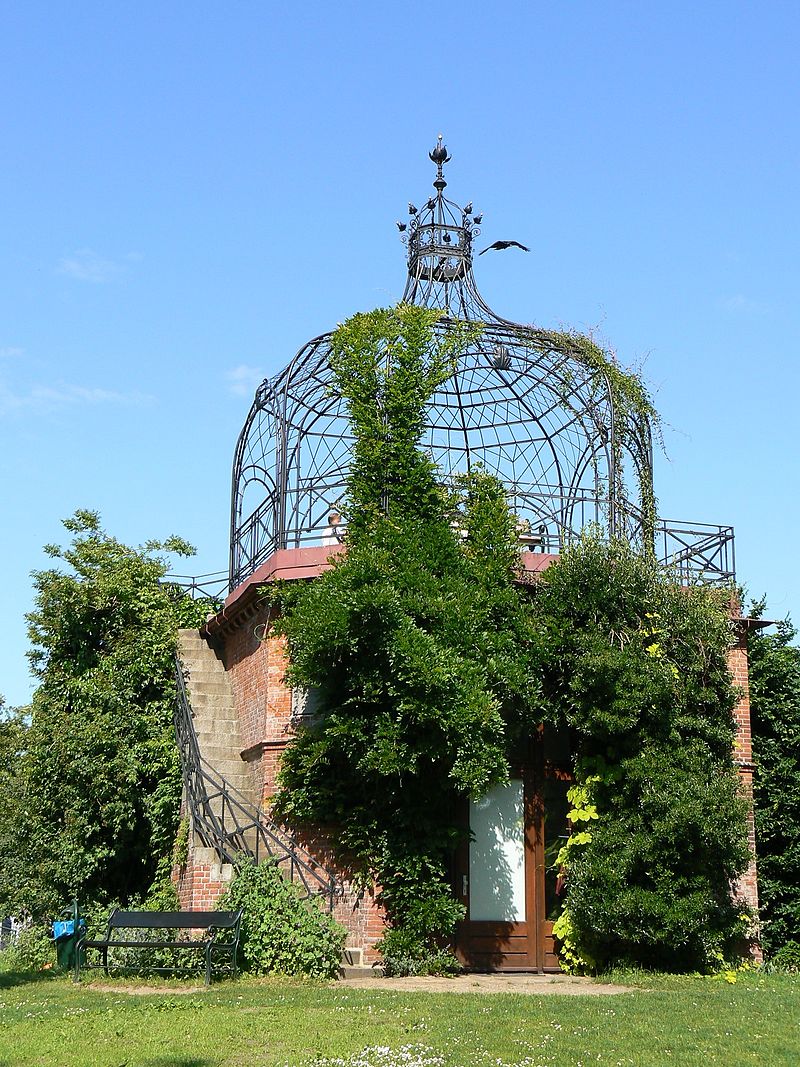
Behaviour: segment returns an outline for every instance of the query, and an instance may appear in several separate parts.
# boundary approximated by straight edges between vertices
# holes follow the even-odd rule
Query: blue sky
[[[0,246],[0,560],[5,629],[0,648],[0,690],[13,705],[29,699],[24,614],[32,602],[31,570],[46,564],[41,545],[65,540],[59,521],[79,507],[99,510],[110,533],[133,543],[178,532],[198,546],[195,573],[226,567],[231,458],[257,380],[280,370],[304,342],[354,312],[397,301],[405,283],[404,253],[394,223],[409,201],[427,196],[432,176],[427,154],[441,130],[452,154],[448,193],[484,212],[483,237],[519,239],[533,250],[482,257],[476,275],[485,298],[500,314],[519,321],[591,329],[629,365],[642,365],[666,424],[667,455],[657,457],[656,488],[663,516],[736,526],[738,575],[754,594],[767,593],[771,617],[800,616],[800,580],[794,558],[800,515],[798,500],[799,288],[798,149],[800,9],[792,3],[561,3],[437,4],[108,3],[17,1],[0,13],[0,83],[2,242]]]

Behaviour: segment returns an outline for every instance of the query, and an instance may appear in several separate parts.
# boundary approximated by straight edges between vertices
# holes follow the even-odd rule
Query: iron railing
[[[704,582],[717,585],[735,583],[734,527],[699,523],[688,523],[671,520],[658,520],[655,531],[656,551],[657,558],[685,584]]]
[[[176,587],[181,595],[188,595],[194,600],[207,600],[220,605],[227,595],[229,583],[229,571],[217,571],[195,576],[189,576],[170,573],[164,576],[161,584]]]
[[[221,862],[241,866],[243,856],[257,863],[267,860],[274,862],[288,879],[301,887],[306,897],[323,896],[330,911],[341,890],[336,878],[290,835],[277,826],[260,807],[255,806],[210,766],[200,753],[182,665],[176,656],[176,697],[174,719],[188,810],[196,833],[205,846],[213,849]]]

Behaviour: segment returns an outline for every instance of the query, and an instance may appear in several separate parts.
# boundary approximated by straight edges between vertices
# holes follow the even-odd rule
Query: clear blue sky
[[[258,379],[281,369],[303,342],[354,312],[398,300],[404,284],[404,254],[394,223],[410,200],[427,196],[432,176],[427,154],[441,130],[452,155],[448,193],[484,212],[483,237],[518,239],[534,250],[479,259],[478,284],[496,311],[518,321],[595,329],[627,365],[643,365],[667,425],[667,455],[657,459],[656,488],[665,517],[736,525],[738,574],[754,594],[767,593],[771,616],[800,615],[800,581],[795,556],[798,526],[799,269],[798,150],[800,11],[795,3],[688,2],[450,3],[104,3],[16,0],[0,13],[0,111],[2,122],[0,285],[0,557],[4,628],[0,649],[0,688],[11,705],[28,700],[24,614],[32,604],[30,570],[45,565],[41,545],[64,539],[59,520],[81,507],[99,510],[109,531],[131,543],[179,532],[198,546],[197,573],[226,567],[230,468],[234,445]]]

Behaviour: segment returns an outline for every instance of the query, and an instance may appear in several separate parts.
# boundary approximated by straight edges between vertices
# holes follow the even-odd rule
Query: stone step
[[[239,720],[234,714],[215,714],[212,709],[202,708],[195,708],[193,721],[196,731],[203,730],[211,730],[218,727],[231,734],[239,734]],[[225,711],[229,709],[221,709]]]
[[[206,760],[214,766],[216,766],[221,763],[232,764],[242,771],[246,770],[246,765],[240,756],[240,750],[237,746],[216,742],[218,743],[202,743],[199,745],[201,753]]]
[[[237,721],[224,719],[220,720],[208,719],[194,722],[195,730],[198,738],[202,737],[214,744],[225,744],[236,748],[238,756],[241,751],[239,725]]]
[[[236,749],[237,758],[241,759],[242,748],[239,742],[239,722],[228,722],[224,720],[220,722],[209,722],[195,723],[194,731],[197,735],[197,741],[202,748],[206,745],[227,745],[231,750]]]
[[[196,629],[183,628],[178,630],[178,641],[179,647],[190,646],[194,647],[201,646],[206,649],[210,649],[210,646],[206,638]]]
[[[371,966],[365,965],[359,966],[341,965],[339,969],[339,976],[341,979],[362,978],[382,978],[384,975],[384,970],[382,966],[378,965]]]
[[[219,724],[225,729],[238,731],[239,724],[239,720],[232,709],[214,709],[199,705],[194,709],[194,722],[198,728],[201,724],[204,728],[213,724]]]
[[[190,686],[198,681],[222,681],[227,680],[227,674],[222,664],[209,669],[205,665],[195,664],[187,664],[188,684]]]
[[[233,696],[230,684],[227,678],[221,677],[218,679],[199,679],[196,677],[191,677],[189,681],[188,687],[190,694],[205,697],[218,697],[216,696],[228,697],[231,701]]]
[[[211,756],[207,749],[200,748],[200,752],[208,767],[217,775],[233,783],[237,780],[247,777],[249,781],[249,773],[241,761],[232,757],[230,753],[219,756]]]

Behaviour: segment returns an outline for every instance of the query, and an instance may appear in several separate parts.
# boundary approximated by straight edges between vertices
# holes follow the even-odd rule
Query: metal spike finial
[[[429,158],[436,164],[440,171],[442,166],[446,163],[450,161],[451,157],[448,153],[446,146],[442,144],[443,139],[442,134],[438,134],[437,144],[429,154]]]

